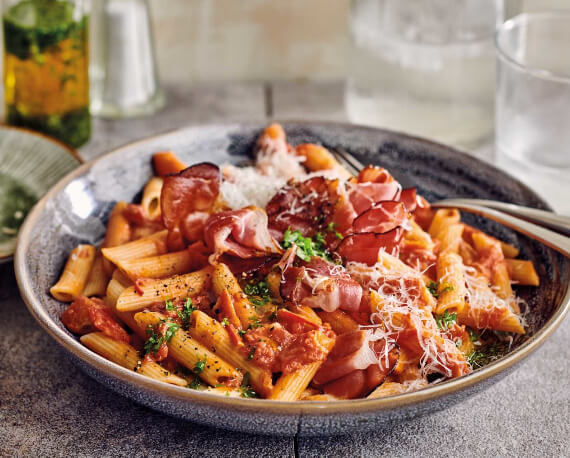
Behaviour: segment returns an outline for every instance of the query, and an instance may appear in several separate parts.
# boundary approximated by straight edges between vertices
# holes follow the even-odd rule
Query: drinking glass
[[[4,0],[3,5],[4,59],[4,79],[6,118],[8,124],[31,128],[57,138],[73,147],[77,147],[89,140],[91,124],[89,109],[88,44],[87,0]]]
[[[498,67],[496,95],[496,143],[497,157],[504,162],[512,161],[529,164],[543,170],[570,170],[570,59],[567,54],[570,41],[570,13],[544,13],[522,14],[511,19],[498,29],[496,40]]]
[[[400,130],[467,148],[475,147],[491,137],[493,126],[493,94],[495,85],[493,36],[498,19],[502,18],[503,1],[493,0],[352,0],[350,27],[351,38],[345,101],[350,121]]]

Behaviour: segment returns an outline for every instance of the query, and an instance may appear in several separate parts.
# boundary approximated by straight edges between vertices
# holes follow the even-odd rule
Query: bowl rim
[[[79,340],[66,333],[48,314],[36,296],[30,277],[26,273],[25,259],[32,229],[48,201],[70,182],[89,171],[94,165],[105,158],[116,155],[145,143],[170,136],[175,133],[202,128],[221,127],[225,128],[255,126],[263,127],[268,121],[237,121],[195,124],[178,128],[119,146],[82,165],[65,176],[42,197],[29,213],[20,230],[15,254],[14,267],[20,294],[32,316],[57,343],[92,368],[136,388],[150,391],[154,394],[189,403],[206,404],[218,408],[228,408],[251,412],[265,411],[285,416],[353,414],[387,411],[417,404],[460,391],[492,378],[523,360],[542,345],[561,323],[570,308],[570,284],[566,284],[566,290],[560,306],[538,332],[511,353],[467,375],[430,386],[420,390],[382,398],[329,401],[279,401],[264,399],[234,398],[167,384],[144,376],[109,361],[81,344]],[[446,149],[505,174],[547,206],[546,202],[527,186],[514,177],[490,164],[453,147],[419,137],[391,130],[334,121],[277,120],[287,131],[287,126],[320,126],[369,130],[410,140],[420,141],[423,145]]]
[[[23,134],[31,135],[42,139],[42,140],[50,142],[56,145],[62,150],[66,151],[77,163],[78,166],[85,164],[85,161],[76,149],[55,138],[34,130],[24,127],[8,125],[4,123],[0,123],[0,130],[6,130],[19,132]],[[10,260],[14,257],[15,249],[8,253],[0,256],[0,264],[11,261]],[[11,240],[17,240],[18,234],[10,239]],[[38,203],[41,199],[40,197],[34,205]],[[60,180],[66,177],[67,175],[60,178]],[[55,182],[52,186],[56,184]]]

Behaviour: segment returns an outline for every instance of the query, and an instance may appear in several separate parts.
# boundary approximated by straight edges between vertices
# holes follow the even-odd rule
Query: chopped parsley
[[[263,280],[258,282],[251,282],[245,285],[243,289],[244,293],[248,296],[251,303],[257,307],[262,307],[272,300],[271,292],[268,285],[266,281]]]
[[[471,341],[475,342],[479,341],[480,335],[472,329],[471,328],[467,328],[468,333],[471,340]]]
[[[251,323],[249,327],[252,329],[255,329],[261,327],[262,325],[260,318],[256,316],[251,316],[250,319]]]
[[[200,386],[200,381],[197,377],[193,379],[192,382],[188,383],[187,388],[194,389],[198,389]]]
[[[252,360],[255,354],[256,348],[257,347],[253,347],[250,352],[247,359],[250,360]]]
[[[225,317],[221,322],[222,326],[227,327],[230,323],[227,317]]]
[[[257,396],[257,394],[249,385],[250,375],[248,371],[244,376],[243,379],[242,383],[240,388],[241,396],[247,398],[252,398]]]
[[[439,282],[430,281],[427,286],[427,288],[434,298],[439,298],[440,295],[454,290],[454,286],[447,283],[440,284]]]
[[[340,232],[336,231],[336,228],[337,224],[333,222],[330,222],[327,226],[327,231],[333,233],[337,239],[342,240],[343,240],[344,237],[343,236]]]
[[[285,249],[290,248],[293,244],[297,246],[296,255],[304,261],[309,262],[313,256],[318,256],[328,261],[332,261],[331,255],[326,248],[324,237],[322,233],[315,234],[315,240],[309,237],[305,237],[298,231],[292,231],[288,228],[284,234],[282,245]]]
[[[457,320],[457,313],[450,313],[446,309],[443,315],[435,315],[434,317],[436,322],[439,329],[443,330],[447,330],[455,324]]]
[[[207,361],[207,357],[204,357],[204,359],[199,359],[195,364],[193,368],[193,372],[196,374],[201,374],[204,369],[206,365]]]
[[[427,288],[432,295],[433,296],[436,298],[438,297],[438,293],[437,291],[439,284],[438,282],[430,281],[427,286]]]
[[[145,333],[149,336],[143,347],[144,352],[145,354],[150,353],[156,354],[160,349],[163,344],[169,342],[171,339],[179,329],[179,325],[173,322],[166,322],[166,329],[163,335],[158,334],[155,329],[152,325],[148,325]]]
[[[476,369],[484,366],[504,355],[508,350],[505,346],[500,343],[494,343],[480,349],[474,350],[467,355],[468,362],[472,369]]]
[[[243,329],[240,329],[237,331],[240,336],[241,336],[245,335],[247,331]]]
[[[166,311],[175,311],[179,319],[181,320],[183,329],[187,329],[190,323],[190,319],[193,312],[198,309],[193,306],[193,301],[189,298],[187,298],[183,305],[181,310],[174,306],[173,302],[169,299],[165,299],[165,307]]]

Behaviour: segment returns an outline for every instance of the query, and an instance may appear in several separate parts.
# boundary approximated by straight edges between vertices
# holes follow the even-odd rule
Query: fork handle
[[[570,217],[556,214],[552,212],[506,203],[491,200],[473,199],[447,199],[440,203],[452,207],[460,205],[474,205],[487,207],[504,212],[541,226],[549,228],[566,236],[570,236]],[[440,202],[435,205],[438,206]]]
[[[533,239],[537,240],[555,250],[570,258],[570,237],[558,233],[503,212],[490,208],[473,204],[463,203],[469,199],[454,199],[447,201],[434,204],[434,207],[456,208],[485,217],[509,227]]]

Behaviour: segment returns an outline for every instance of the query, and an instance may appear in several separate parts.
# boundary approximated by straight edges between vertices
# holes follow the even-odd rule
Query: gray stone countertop
[[[29,314],[18,293],[11,264],[0,265],[0,456],[232,456],[308,456],[386,456],[393,457],[424,456],[570,456],[570,320],[566,319],[542,347],[519,366],[518,370],[484,392],[454,407],[424,417],[388,425],[374,432],[335,437],[310,438],[290,437],[276,438],[235,433],[205,427],[166,416],[137,405],[103,387],[79,371]],[[344,119],[341,86],[335,83],[315,84],[280,83],[270,86],[258,84],[207,85],[191,88],[167,88],[169,103],[166,109],[152,118],[123,121],[96,121],[92,141],[80,151],[85,159],[90,159],[109,149],[135,139],[196,122],[245,119],[263,120],[270,116],[281,118]]]

